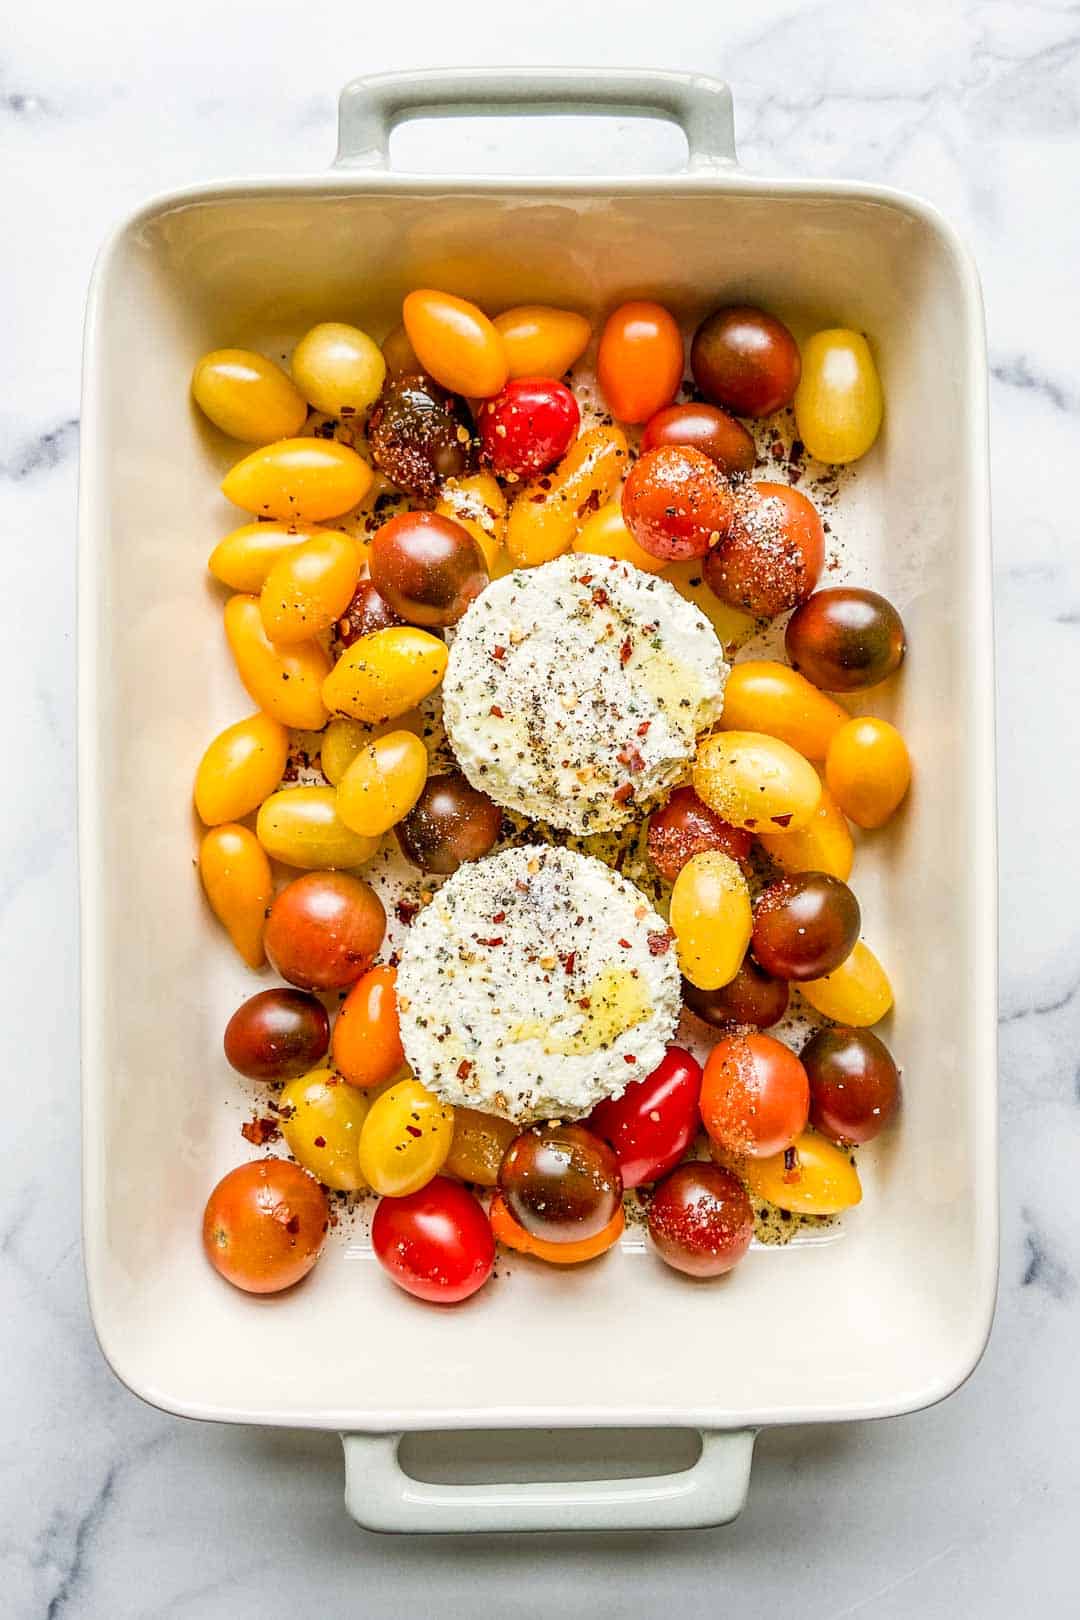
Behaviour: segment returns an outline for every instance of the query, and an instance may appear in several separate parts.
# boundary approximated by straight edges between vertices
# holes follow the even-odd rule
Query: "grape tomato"
[[[458,297],[432,289],[418,289],[408,294],[404,301],[402,313],[405,330],[424,371],[445,388],[463,396],[486,398],[498,393],[507,381],[508,367],[502,337],[494,325],[477,305]]]
[[[405,621],[431,629],[454,624],[489,582],[483,552],[469,531],[453,519],[429,511],[414,511],[394,516],[377,531],[370,549],[369,565],[372,583],[391,609]]]
[[[294,384],[282,369],[261,354],[241,349],[222,349],[204,355],[196,365],[192,380],[192,395],[202,411],[223,433],[239,441],[259,445],[290,438],[299,433],[307,417],[307,405]]]
[[[419,628],[402,624],[361,637],[344,652],[322,682],[322,697],[327,710],[375,725],[398,718],[414,708],[441,683],[448,659],[447,645],[438,636]]]
[[[496,571],[503,562],[503,543],[506,529],[507,499],[493,473],[483,471],[459,478],[449,479],[443,484],[435,508],[438,515],[455,521],[470,534],[479,547],[490,577],[497,577]]]
[[[367,438],[374,465],[398,488],[425,499],[436,495],[446,480],[468,474],[473,463],[473,430],[464,401],[421,374],[407,374],[389,378],[367,422]]]
[[[833,736],[849,718],[847,712],[806,679],[788,666],[773,661],[757,659],[736,663],[730,673],[724,692],[724,705],[720,723],[722,729],[758,732],[778,737],[811,760],[824,760]]]
[[[512,308],[495,317],[494,324],[502,339],[510,379],[533,376],[562,377],[585,352],[591,337],[591,326],[588,320],[576,312],[539,305],[525,305]]]
[[[339,321],[316,324],[297,344],[292,356],[291,367],[295,382],[307,401],[320,411],[332,417],[352,417],[365,413],[379,395],[386,374],[386,363],[380,349],[366,333],[355,327]]]
[[[854,845],[850,829],[842,812],[827,788],[823,788],[817,808],[809,821],[794,830],[759,833],[758,841],[774,863],[785,872],[818,871],[827,873],[844,881],[850,876],[854,860]]]
[[[621,1203],[623,1185],[616,1156],[611,1147],[581,1124],[536,1126],[520,1134],[509,1147],[499,1170],[499,1189],[511,1215],[532,1237],[551,1242],[568,1242],[596,1237],[609,1225]]]
[[[683,338],[677,323],[663,305],[645,300],[633,300],[618,307],[606,320],[599,344],[596,375],[607,406],[617,420],[631,424],[644,423],[674,398],[683,375]]]
[[[773,1026],[785,1016],[789,1001],[789,983],[768,974],[748,952],[735,976],[724,985],[712,990],[704,990],[685,979],[683,983],[684,1003],[703,1021],[713,1027],[752,1026],[763,1029]]]
[[[428,778],[415,805],[394,830],[403,854],[423,871],[440,875],[450,875],[465,861],[479,859],[491,851],[501,831],[502,813],[497,805],[469,783],[460,772],[449,772]]]
[[[814,685],[827,691],[844,692],[863,690],[881,683],[899,667],[907,650],[903,620],[891,602],[874,591],[856,587],[834,587],[817,592],[795,610],[785,630],[785,647],[792,665]]]
[[[277,646],[267,636],[258,597],[241,594],[229,598],[224,611],[225,634],[240,678],[253,702],[284,727],[317,731],[326,724],[328,716],[322,697],[322,686],[330,670],[330,660],[320,643],[311,639],[289,646]]]
[[[858,939],[861,922],[860,908],[854,894],[842,880],[821,872],[810,872],[783,875],[766,886],[755,901],[752,942],[754,955],[761,966],[775,977],[795,981],[818,979],[838,968],[850,955]]]
[[[286,728],[268,715],[257,713],[228,727],[215,738],[204,754],[197,770],[194,793],[196,809],[204,825],[213,826],[238,820],[257,808],[279,784],[288,757],[288,736]]]
[[[286,553],[301,544],[326,532],[319,525],[267,521],[244,524],[232,531],[220,541],[208,559],[208,568],[213,576],[234,591],[249,594],[259,593],[271,568]]]
[[[824,564],[824,532],[821,517],[811,501],[799,491],[782,484],[763,482],[744,486],[731,521],[705,559],[702,570],[711,589],[725,604],[763,619],[771,619],[802,604],[814,590]]]
[[[880,827],[891,818],[907,794],[911,780],[911,762],[902,735],[886,721],[871,717],[852,719],[839,730],[831,742],[826,759],[826,783],[845,814],[860,827],[869,830]]]
[[[421,1300],[444,1304],[459,1303],[481,1288],[492,1272],[495,1255],[495,1240],[488,1217],[475,1197],[457,1183],[438,1175],[418,1191],[399,1197],[384,1197],[377,1206],[372,1225],[372,1246],[379,1262],[398,1286]]]
[[[658,572],[665,567],[665,560],[654,556],[640,547],[627,527],[619,501],[609,501],[586,519],[574,540],[572,549],[576,553],[608,557],[628,563],[648,573]]]
[[[340,819],[354,831],[370,837],[378,837],[402,819],[416,803],[427,777],[428,755],[424,744],[409,730],[387,732],[362,746],[348,767],[338,786],[337,807]]]
[[[580,420],[580,411],[575,396],[564,384],[549,377],[527,377],[509,381],[496,397],[482,403],[477,412],[477,425],[483,459],[498,476],[514,481],[534,477],[550,468],[564,456],[577,436]]]
[[[315,1067],[329,1047],[330,1031],[328,1015],[315,996],[297,989],[276,988],[257,993],[242,1004],[230,1018],[224,1034],[225,1056],[232,1067],[249,1079],[272,1082],[303,1075]]]
[[[620,1097],[606,1099],[595,1107],[587,1122],[590,1129],[610,1145],[617,1158],[624,1188],[633,1188],[664,1176],[683,1156],[700,1128],[698,1105],[702,1075],[701,1067],[690,1053],[677,1046],[670,1046],[660,1064],[646,1079],[630,1083]]]
[[[369,1107],[368,1099],[328,1069],[318,1069],[307,1073],[285,1086],[278,1100],[280,1128],[289,1150],[301,1165],[324,1185],[337,1191],[352,1192],[363,1190],[366,1184],[360,1169],[358,1152],[360,1135]]]
[[[674,789],[665,804],[654,812],[649,820],[647,839],[648,855],[654,867],[666,881],[674,883],[682,869],[693,856],[710,850],[722,852],[740,864],[749,857],[752,845],[752,835],[744,829],[731,826],[708,807],[690,785]]]
[[[352,511],[366,495],[372,483],[372,470],[354,449],[335,441],[311,437],[283,439],[252,452],[229,471],[221,485],[222,493],[233,503],[258,516],[290,521],[319,523]]]
[[[260,609],[267,636],[276,645],[304,642],[326,630],[345,612],[353,598],[361,567],[361,551],[356,541],[344,533],[328,530],[301,543],[281,556],[271,567],[260,593]]]
[[[890,1121],[898,1106],[900,1086],[898,1069],[886,1045],[868,1029],[849,1026],[820,1028],[803,1048],[800,1055],[810,1081],[810,1123],[817,1130],[837,1143],[863,1144],[873,1139]]]
[[[273,892],[271,869],[266,854],[253,833],[244,826],[224,823],[209,830],[200,843],[199,856],[200,877],[211,909],[227,931],[234,946],[250,967],[257,970],[265,964],[263,937],[265,917]]]
[[[502,1117],[465,1107],[454,1107],[454,1130],[450,1151],[444,1165],[445,1172],[474,1185],[493,1187],[497,1185],[500,1166],[507,1150],[519,1132],[517,1126]]]
[[[263,802],[256,819],[256,836],[267,854],[284,865],[312,872],[328,869],[350,869],[362,866],[377,852],[378,840],[354,832],[337,816],[336,789],[317,785],[299,785],[278,790]]]
[[[788,1148],[770,1156],[737,1160],[738,1171],[754,1195],[779,1208],[793,1213],[819,1216],[836,1215],[860,1203],[862,1195],[858,1174],[848,1155],[824,1137],[813,1131],[803,1131]],[[725,1164],[732,1162],[721,1150],[716,1150],[718,1158]]]
[[[724,820],[755,833],[785,833],[803,826],[812,819],[822,796],[821,782],[812,765],[785,742],[762,733],[733,731],[716,733],[704,739],[699,746],[692,782],[700,798]]]
[[[835,328],[817,332],[803,345],[801,377],[793,399],[798,433],[811,457],[834,465],[853,462],[867,453],[878,437],[883,413],[883,397],[879,377],[869,345],[861,332]]]
[[[586,517],[610,500],[628,463],[628,446],[624,435],[618,427],[600,426],[583,432],[554,470],[537,481],[526,485],[513,499],[507,524],[506,543],[511,560],[516,566],[531,567],[553,559],[568,550]]]
[[[671,894],[670,917],[682,974],[700,989],[714,990],[728,982],[738,971],[751,938],[752,912],[747,882],[735,860],[718,850],[709,850],[693,856],[678,874]]]
[[[860,940],[843,963],[822,979],[799,983],[798,989],[803,998],[821,1014],[842,1024],[865,1027],[878,1023],[893,1006],[893,993],[888,976],[871,948]]]
[[[440,1171],[448,1155],[453,1133],[453,1111],[415,1078],[406,1078],[380,1094],[372,1103],[361,1132],[359,1154],[361,1171],[371,1188],[384,1197],[399,1198],[420,1190]]]
[[[331,1055],[334,1066],[350,1086],[365,1089],[377,1086],[392,1078],[404,1065],[396,995],[396,969],[388,965],[377,965],[369,969],[355,982],[341,1006],[333,1029]]]

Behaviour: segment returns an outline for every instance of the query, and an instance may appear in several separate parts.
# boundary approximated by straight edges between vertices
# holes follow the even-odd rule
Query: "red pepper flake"
[[[591,573],[585,575],[579,576],[577,583],[582,586],[586,587],[591,584],[594,577],[595,576]]]
[[[504,713],[500,706],[492,704],[489,710],[489,714],[500,719],[504,717]]]
[[[279,1139],[281,1134],[273,1117],[269,1116],[257,1116],[241,1125],[241,1133],[245,1140],[253,1145],[261,1147]]]
[[[630,782],[625,782],[616,789],[613,795],[614,802],[618,804],[624,804],[633,796],[633,784]]]
[[[644,758],[634,744],[628,746],[619,751],[616,757],[618,762],[629,768],[635,774],[644,768]]]
[[[457,1071],[457,1077],[464,1081],[471,1073],[474,1065],[471,1061],[463,1059],[459,1065]]]
[[[628,636],[624,640],[621,645],[619,654],[621,666],[625,666],[628,662],[633,652],[633,645],[632,638]]]
[[[506,912],[501,910],[494,914],[491,920],[496,925],[503,923],[505,920]]]
[[[782,828],[787,828],[790,824],[792,817],[791,813],[776,815],[770,818],[774,823]]]
[[[794,1184],[801,1180],[801,1170],[798,1164],[797,1152],[793,1145],[784,1150],[784,1169],[782,1179],[786,1184]]]
[[[565,972],[568,976],[573,974],[576,960],[576,952],[569,952],[564,955],[562,959],[562,964]]]
[[[636,731],[636,735],[639,737],[645,737],[650,729],[651,721],[647,720],[639,725]]]
[[[395,915],[400,922],[407,926],[413,921],[421,908],[418,903],[403,899],[399,899],[395,904]]]
[[[416,1139],[420,1139],[422,1136],[422,1131],[419,1127],[412,1125],[407,1125],[405,1127],[407,1134]]]
[[[491,948],[502,946],[504,943],[504,936],[497,936],[489,938],[482,938],[478,936],[473,936],[477,943],[483,946]]]
[[[321,1136],[314,1137],[314,1145],[319,1148],[324,1148],[326,1145],[325,1137]]]
[[[527,882],[520,880],[515,880],[515,891],[522,893],[529,893],[529,886]]]
[[[506,647],[499,645],[495,645],[492,651],[492,656],[496,661],[500,661],[504,659],[506,652]]]
[[[636,1064],[637,1060],[636,1056],[632,1054],[624,1054],[624,1062],[628,1064]]]
[[[673,929],[669,928],[663,931],[650,931],[647,936],[647,943],[650,954],[654,956],[660,956],[667,953],[671,946],[674,935]]]
[[[591,599],[593,604],[597,606],[604,606],[608,604],[609,600],[609,594],[605,588],[599,586],[593,589]]]
[[[621,938],[617,941],[621,948],[632,949],[630,941],[624,938]]]
[[[591,1007],[591,999],[588,997],[582,997],[578,999],[577,1005],[584,1010],[589,1010]]]

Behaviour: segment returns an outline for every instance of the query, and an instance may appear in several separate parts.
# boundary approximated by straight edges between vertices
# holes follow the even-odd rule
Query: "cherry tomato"
[[[677,322],[661,304],[637,299],[621,305],[608,318],[601,335],[597,363],[598,380],[609,410],[617,420],[628,423],[644,423],[673,399],[683,375],[683,340]]]
[[[710,850],[720,851],[740,863],[749,857],[753,840],[750,832],[727,823],[702,801],[692,787],[684,786],[674,789],[664,806],[653,813],[649,821],[647,844],[649,858],[661,877],[672,884],[692,856]]]
[[[470,534],[480,548],[489,576],[494,578],[506,571],[503,544],[506,526],[507,502],[504,492],[491,472],[483,471],[465,477],[447,480],[442,487],[435,509],[438,515],[456,521]]]
[[[372,1245],[377,1258],[396,1284],[414,1296],[433,1303],[454,1304],[471,1296],[489,1279],[495,1259],[495,1241],[489,1220],[477,1199],[458,1183],[438,1175],[423,1188],[403,1197],[383,1198],[376,1209],[371,1228]]]
[[[568,551],[581,525],[589,515],[610,500],[628,463],[628,446],[622,430],[612,426],[599,426],[582,433],[556,468],[538,480],[525,485],[515,497],[509,513],[505,543],[513,565],[533,568]]]
[[[373,1088],[392,1078],[404,1064],[396,997],[396,968],[379,964],[368,970],[353,986],[341,1007],[333,1031],[331,1054],[334,1067],[352,1087]]]
[[[351,511],[366,495],[372,483],[372,469],[353,449],[336,441],[311,437],[283,439],[253,451],[230,470],[221,484],[222,492],[228,500],[257,516],[289,521],[318,523]]]
[[[378,840],[353,832],[337,815],[335,788],[312,784],[301,784],[280,790],[264,801],[256,819],[256,836],[268,855],[283,864],[309,871],[359,867],[370,859],[378,847]]]
[[[699,449],[666,445],[642,454],[631,469],[623,489],[622,504],[624,518],[637,543],[650,554],[670,561],[703,556],[729,531],[736,510],[731,488],[712,460]]]
[[[565,385],[551,378],[530,377],[509,381],[500,393],[480,406],[477,415],[477,426],[484,459],[498,476],[514,480],[534,477],[552,466],[563,457],[576,437],[580,422],[580,411],[575,397]]]
[[[744,426],[719,407],[702,402],[666,406],[648,421],[641,439],[642,452],[671,445],[695,448],[710,457],[726,476],[752,472],[756,461],[756,445],[753,437]]]
[[[779,1041],[764,1033],[737,1031],[723,1037],[712,1050],[704,1069],[700,1107],[705,1128],[711,1140],[732,1153],[761,1157],[783,1152],[806,1126],[809,1107],[809,1087],[806,1072],[798,1057]]]
[[[695,1161],[678,1166],[656,1189],[649,1209],[648,1232],[661,1258],[673,1268],[695,1277],[715,1277],[730,1271],[744,1256],[753,1237],[754,1217],[750,1199],[742,1182],[732,1171],[711,1164]]]
[[[450,1150],[444,1166],[446,1172],[473,1184],[488,1187],[497,1186],[499,1169],[506,1151],[519,1132],[517,1126],[506,1119],[477,1110],[459,1106],[454,1108],[454,1132]]]
[[[259,445],[291,437],[299,432],[307,418],[307,406],[291,380],[277,365],[260,354],[240,349],[216,350],[202,357],[196,366],[192,380],[192,394],[197,404],[222,432],[238,440]]]
[[[236,1167],[217,1184],[208,1200],[203,1219],[203,1249],[214,1268],[233,1285],[247,1292],[262,1294],[278,1292],[295,1284],[315,1265],[324,1244],[329,1222],[328,1199],[314,1179],[297,1165],[278,1158],[266,1158]]]
[[[350,647],[358,640],[377,631],[403,624],[403,620],[380,594],[370,579],[363,579],[358,583],[350,601],[334,626],[333,639],[342,648]]]
[[[346,1084],[329,1069],[318,1069],[291,1081],[283,1090],[279,1099],[279,1117],[282,1134],[293,1156],[324,1185],[338,1191],[352,1192],[363,1190],[366,1186],[359,1164],[359,1139],[369,1106],[367,1097]]]
[[[646,1079],[630,1083],[620,1098],[603,1100],[587,1120],[588,1127],[611,1146],[617,1158],[624,1188],[633,1188],[663,1176],[681,1159],[701,1126],[698,1105],[702,1074],[701,1067],[688,1052],[673,1044],[657,1067]]]
[[[422,367],[402,322],[387,335],[380,347],[388,375],[393,378],[405,375],[417,376],[422,373]]]
[[[814,768],[801,754],[779,739],[761,733],[732,731],[713,733],[700,743],[694,770],[694,787],[704,802],[731,824],[760,833],[764,831],[783,833],[802,827],[813,818],[822,794],[821,782]]]
[[[684,976],[703,989],[715,989],[727,983],[738,971],[751,938],[752,910],[746,879],[737,864],[721,851],[709,850],[693,856],[682,869],[673,886],[670,905],[670,922],[675,936],[680,968]]]
[[[895,1113],[899,1100],[900,1081],[896,1064],[884,1043],[868,1029],[842,1026],[818,1030],[800,1053],[810,1084],[810,1124],[835,1142],[863,1144],[877,1136]]]
[[[770,1157],[735,1159],[714,1146],[712,1155],[729,1168],[735,1167],[753,1194],[782,1209],[809,1215],[832,1215],[859,1204],[862,1194],[858,1174],[848,1155],[823,1136],[808,1130],[799,1134],[789,1148]]]
[[[746,417],[765,417],[790,405],[802,373],[799,349],[791,333],[780,321],[753,306],[728,306],[715,311],[700,324],[691,344],[691,369],[696,383],[707,399]]]
[[[536,1126],[519,1135],[508,1149],[499,1171],[499,1188],[513,1218],[534,1237],[551,1242],[569,1242],[597,1236],[611,1222],[622,1198],[622,1181],[616,1156],[609,1145],[580,1124]]]
[[[242,594],[231,596],[224,609],[224,629],[241,680],[255,704],[283,726],[317,731],[326,724],[328,716],[322,697],[322,686],[330,670],[329,658],[319,642],[312,640],[285,647],[274,645],[266,634],[258,597]]]
[[[229,1019],[224,1036],[225,1056],[232,1067],[249,1079],[271,1082],[294,1078],[313,1070],[328,1049],[330,1038],[329,1020],[324,1007],[314,996],[301,990],[277,988],[260,992],[246,1000]]]
[[[338,786],[337,807],[340,818],[356,832],[375,837],[390,829],[413,807],[427,778],[428,756],[424,743],[411,732],[403,729],[384,733],[363,745],[348,767]]]
[[[903,737],[889,722],[872,717],[852,719],[839,730],[831,742],[826,760],[826,779],[829,789],[845,814],[863,829],[875,829],[888,821],[906,795],[911,782],[911,762]]]
[[[854,859],[854,843],[846,819],[828,790],[823,787],[817,808],[809,821],[797,829],[758,834],[759,843],[776,865],[786,872],[813,871],[826,872],[844,881],[850,876]]]
[[[408,374],[389,378],[366,424],[368,441],[374,465],[398,488],[422,497],[435,496],[446,479],[467,474],[472,462],[472,426],[464,402],[421,374]]]
[[[489,1216],[493,1233],[498,1242],[509,1248],[552,1264],[569,1265],[587,1262],[606,1252],[618,1242],[625,1228],[624,1210],[620,1202],[607,1225],[592,1237],[563,1241],[554,1241],[534,1236],[513,1218],[501,1193],[496,1192],[491,1202]]]
[[[486,564],[477,542],[461,524],[429,511],[413,511],[393,517],[378,530],[371,545],[369,565],[372,583],[391,608],[407,621],[426,627],[442,627],[455,623],[489,582]]]
[[[812,594],[824,563],[824,532],[820,515],[805,495],[786,485],[764,482],[744,487],[738,507],[727,530],[706,557],[702,568],[708,585],[722,602],[760,618],[771,618],[798,606]]]
[[[511,379],[538,376],[560,377],[572,367],[588,346],[591,335],[590,322],[578,313],[540,305],[526,305],[513,307],[496,317],[493,323],[501,335]]]
[[[778,1023],[786,1015],[789,999],[788,983],[765,972],[748,952],[735,976],[726,984],[714,990],[704,990],[687,980],[682,981],[684,1002],[704,1022],[714,1027],[751,1025],[763,1029]]]
[[[449,652],[443,640],[431,632],[405,624],[363,636],[345,651],[322,683],[322,697],[329,710],[376,725],[401,716],[413,709],[441,683],[447,664]]]
[[[843,1024],[866,1028],[880,1021],[893,1005],[893,992],[886,972],[870,948],[861,939],[856,944],[849,957],[830,974],[818,980],[800,983],[799,993],[821,1014]]]
[[[365,413],[378,396],[385,377],[386,364],[380,349],[366,333],[355,327],[341,322],[325,322],[313,327],[296,345],[290,362],[293,376],[304,397],[318,410],[331,416],[348,418]]]
[[[407,1196],[425,1186],[440,1171],[448,1155],[453,1133],[453,1110],[411,1075],[382,1092],[372,1104],[362,1128],[359,1150],[360,1168],[368,1184],[380,1195],[395,1198]]]
[[[815,980],[833,971],[849,956],[858,939],[861,922],[860,908],[854,894],[842,880],[821,872],[789,873],[767,885],[755,902],[752,945],[758,963],[775,977],[790,980]]]
[[[602,506],[586,519],[574,540],[572,549],[576,553],[609,557],[626,562],[648,573],[660,572],[665,566],[665,561],[643,550],[630,533],[622,514],[621,501],[613,500]]]
[[[350,604],[356,587],[362,560],[361,548],[351,536],[330,529],[296,546],[276,561],[270,570],[260,592],[260,609],[266,634],[275,645],[305,642],[329,628]]]
[[[228,932],[234,946],[249,966],[257,970],[265,964],[263,935],[266,912],[273,894],[272,874],[267,856],[252,832],[240,825],[229,823],[212,828],[202,839],[199,852],[199,872],[208,901],[215,915]]]
[[[501,831],[502,811],[490,799],[469,784],[460,772],[429,777],[414,807],[394,829],[400,848],[407,858],[423,871],[440,875],[450,875],[465,861],[479,859],[491,851]]]
[[[831,329],[815,333],[802,348],[802,377],[793,399],[798,433],[811,457],[833,464],[848,464],[866,454],[877,438],[883,414],[882,388],[869,346],[863,334],[845,329]]]
[[[495,326],[477,305],[456,296],[432,289],[416,289],[405,298],[402,309],[403,324],[423,369],[441,385],[461,395],[486,398],[498,393],[507,381],[508,366],[501,336]]]
[[[209,827],[238,820],[255,809],[279,784],[288,757],[288,736],[286,727],[268,715],[257,713],[227,728],[217,736],[204,753],[197,772],[194,793],[196,809],[202,821]]]
[[[281,977],[305,989],[330,990],[352,985],[368,970],[385,932],[385,910],[373,889],[360,878],[344,872],[311,872],[288,883],[274,899],[266,924],[265,939],[266,952]]]
[[[875,686],[895,672],[903,660],[906,649],[905,629],[899,613],[886,598],[866,588],[835,587],[816,592],[794,612],[785,630],[785,647],[792,665],[817,687],[829,691],[856,691]]]
[[[257,594],[274,564],[287,552],[299,545],[326,532],[322,527],[312,524],[302,525],[281,521],[247,523],[233,530],[215,547],[208,560],[208,569],[216,579],[238,593]]]
[[[731,670],[724,692],[724,705],[720,723],[723,729],[758,732],[778,737],[811,760],[824,760],[831,739],[849,718],[848,713],[795,671],[778,662],[754,659],[738,663]]]

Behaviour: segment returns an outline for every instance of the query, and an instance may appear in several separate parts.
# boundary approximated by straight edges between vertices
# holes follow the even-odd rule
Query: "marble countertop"
[[[749,1614],[795,1609],[804,1620],[1038,1613],[1076,1593],[1073,1544],[1080,1515],[1080,1236],[1075,1214],[1080,1142],[1080,886],[1071,834],[1080,832],[1080,779],[1061,719],[1080,704],[1080,550],[1064,472],[1080,454],[1080,336],[1075,289],[1080,250],[1080,22],[1071,3],[764,0],[730,11],[688,0],[592,9],[570,0],[366,10],[342,0],[313,0],[304,8],[166,0],[153,5],[57,3],[21,10],[0,54],[5,339],[0,421],[0,507],[5,565],[0,668],[19,765],[6,799],[0,887],[6,1013],[0,1021],[5,1148],[0,1194],[0,1504],[0,1607],[12,1618],[192,1616],[204,1620],[298,1613],[472,1616],[498,1606],[516,1614]],[[651,1538],[417,1540],[371,1537],[351,1526],[341,1506],[342,1464],[335,1436],[222,1429],[176,1421],[138,1403],[102,1363],[87,1318],[78,1239],[78,1062],[74,738],[74,562],[81,325],[91,259],[106,230],[149,192],[223,174],[324,167],[333,152],[336,89],[356,72],[437,64],[593,60],[702,70],[731,80],[742,162],[753,171],[881,180],[925,194],[950,214],[973,245],[985,282],[991,347],[999,677],[1002,931],[1003,1241],[1000,1305],[989,1351],[968,1385],[940,1407],[900,1421],[767,1432],[759,1442],[748,1511],[729,1531]]]

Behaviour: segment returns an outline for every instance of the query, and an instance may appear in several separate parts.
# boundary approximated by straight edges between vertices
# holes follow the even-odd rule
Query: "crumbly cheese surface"
[[[526,846],[463,865],[443,885],[409,930],[398,967],[397,992],[404,1053],[416,1077],[451,1104],[473,1107],[517,1121],[582,1116],[604,1097],[620,1095],[630,1081],[646,1077],[659,1063],[677,1025],[681,1005],[680,978],[670,929],[636,887],[593,857],[549,846]]]
[[[576,833],[604,832],[636,817],[684,775],[698,736],[720,715],[728,669],[719,640],[705,615],[662,579],[612,558],[570,554],[534,569],[516,571],[490,584],[457,624],[443,687],[444,716],[450,743],[468,781],[503,806]]]

